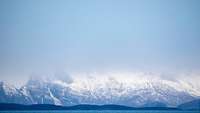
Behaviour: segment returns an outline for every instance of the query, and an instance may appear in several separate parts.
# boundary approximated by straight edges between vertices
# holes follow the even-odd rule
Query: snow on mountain
[[[12,95],[10,96],[15,95],[19,93],[17,89],[13,86],[3,82],[0,82],[0,86],[3,91],[4,89],[4,94],[7,95]]]
[[[24,95],[21,91],[13,86],[3,82],[0,82],[0,102],[5,103],[16,103],[25,104],[29,104],[31,101],[28,96]]]
[[[81,75],[82,76],[77,75],[70,78],[70,82],[68,79],[67,81],[55,78],[47,78],[33,77],[28,81],[26,85],[18,89],[12,86],[6,85],[3,83],[0,84],[0,102],[10,102],[28,104],[44,104],[67,105],[65,106],[80,104],[115,104],[132,106],[136,107],[149,106],[147,107],[156,106],[173,106],[173,107],[192,100],[197,98],[199,96],[197,91],[192,85],[185,82],[176,80],[174,81],[164,79],[158,76],[147,76],[143,73],[137,73],[131,76],[130,73],[113,73],[101,74],[93,73],[87,76]],[[183,87],[183,84],[187,84],[187,87]]]
[[[85,99],[81,102],[86,104],[94,102],[96,102],[92,104],[120,104],[132,106],[142,106],[146,104],[148,102],[157,102],[164,103],[168,106],[175,106],[181,103],[183,103],[191,100],[194,99],[189,93],[179,90],[168,84],[164,81],[158,78],[152,78],[141,76],[128,77],[124,77],[116,76],[119,78],[116,78],[112,76],[109,77],[105,76],[99,76],[97,77],[88,77],[90,78],[79,77],[75,78],[73,83],[69,85],[71,86],[70,87],[74,93],[74,94],[79,95],[80,95]]]

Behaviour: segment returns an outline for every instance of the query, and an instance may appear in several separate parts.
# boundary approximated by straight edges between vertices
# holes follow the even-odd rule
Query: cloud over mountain
[[[90,74],[71,76],[65,77],[70,79],[70,83],[68,80],[54,77],[50,78],[41,77],[33,77],[28,81],[26,85],[18,89],[6,84],[1,81],[0,91],[1,95],[0,98],[0,102],[9,102],[25,104],[48,104],[63,105],[70,106],[68,105],[87,104],[96,104],[100,105],[105,104],[115,104],[131,106],[135,107],[154,106],[165,106],[172,107],[177,106],[183,103],[199,98],[199,93],[197,89],[191,84],[185,81],[171,80],[164,79],[159,76],[150,76],[146,73],[100,73],[90,73]]]

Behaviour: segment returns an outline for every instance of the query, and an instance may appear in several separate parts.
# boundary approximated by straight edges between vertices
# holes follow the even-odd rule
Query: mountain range
[[[1,111],[14,110],[177,110],[181,111],[185,110],[189,111],[188,110],[200,111],[200,99],[196,100],[194,100],[180,105],[176,107],[132,107],[120,105],[108,104],[110,105],[95,105],[83,104],[71,106],[63,106],[48,104],[39,104],[25,105],[21,104],[7,103],[0,103],[0,109]]]
[[[13,110],[183,110],[178,108],[161,107],[148,107],[138,108],[125,106],[119,105],[88,105],[84,104],[71,106],[61,106],[46,104],[42,104],[26,105],[19,104],[5,103],[0,103],[0,109],[1,111],[6,110],[10,110],[8,111]]]
[[[131,82],[123,80],[123,82],[119,80],[112,77],[104,78],[93,78],[95,77],[81,78],[74,79],[72,80],[64,81],[60,79],[45,79],[36,77],[32,77],[23,87],[17,88],[4,82],[0,82],[0,103],[12,103],[28,105],[33,104],[49,104],[65,106],[71,106],[83,104],[98,105],[112,104],[117,105],[121,105],[133,107],[176,107],[180,105],[200,98],[198,95],[193,95],[188,92],[181,90],[171,84],[168,83],[169,81],[146,79],[141,78],[140,82],[132,80]]]

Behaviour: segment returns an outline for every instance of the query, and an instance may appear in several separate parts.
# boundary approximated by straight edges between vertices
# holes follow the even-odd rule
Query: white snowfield
[[[186,76],[182,75],[177,77],[176,79],[172,79],[150,73],[92,73],[88,74],[77,74],[67,78],[72,80],[70,82],[55,78],[57,77],[48,78],[32,78],[28,81],[26,85],[18,89],[13,86],[1,82],[1,88],[0,92],[5,94],[0,96],[0,102],[9,102],[31,104],[48,104],[65,105],[88,104],[117,104],[137,107],[148,106],[166,106],[173,107],[192,100],[196,99],[200,97],[200,85],[198,82],[200,81],[200,77],[195,75]],[[5,101],[4,98],[9,98]]]

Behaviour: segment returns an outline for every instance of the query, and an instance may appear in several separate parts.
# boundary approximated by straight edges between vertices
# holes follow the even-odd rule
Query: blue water
[[[115,111],[111,110],[105,111],[106,110],[101,111],[100,109],[100,111],[96,110],[92,111],[94,110],[87,110],[89,111],[85,110],[81,111],[82,110],[70,111],[56,111],[52,110],[54,111],[0,111],[0,113],[200,113],[200,111],[171,111],[171,110],[169,111],[165,110],[167,111],[163,110],[155,110],[157,111],[153,110],[139,110],[123,111],[118,110],[120,111],[113,110]]]

